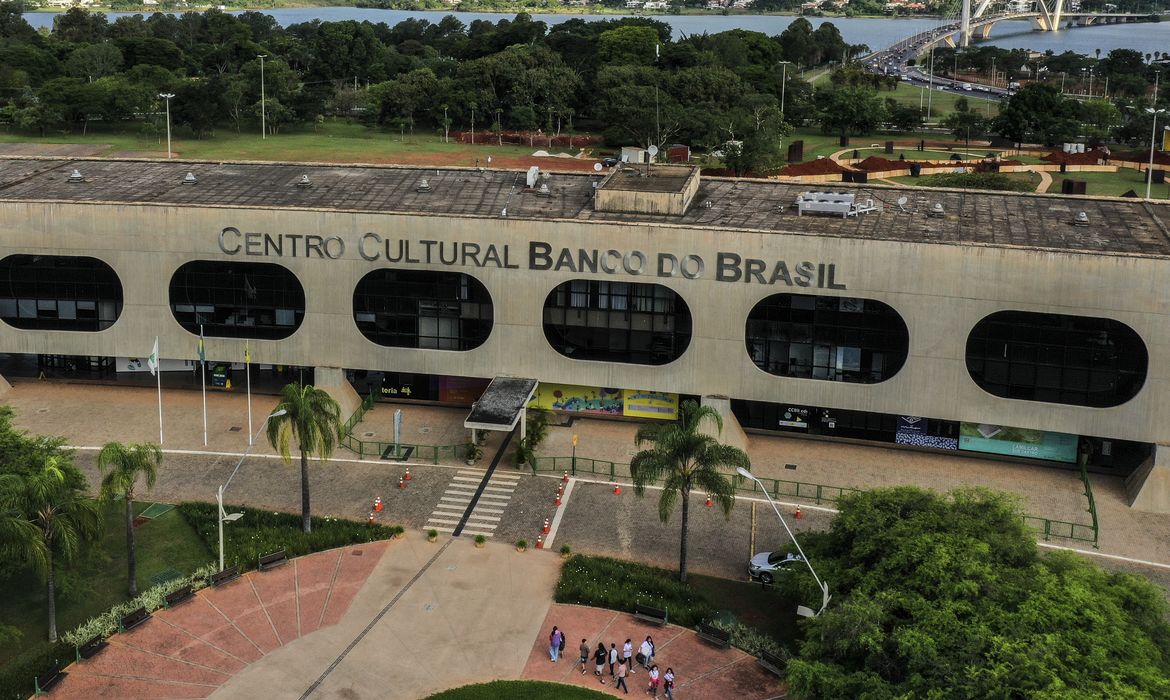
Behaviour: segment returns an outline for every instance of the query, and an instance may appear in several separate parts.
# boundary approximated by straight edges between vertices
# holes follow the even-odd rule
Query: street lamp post
[[[786,66],[792,62],[784,60],[786,61],[779,61],[782,66],[782,82],[781,105],[781,115],[783,119],[785,111],[786,83]]]
[[[167,151],[168,159],[173,158],[171,135],[171,122],[169,106],[170,99],[174,97],[174,93],[160,93],[159,97],[164,99],[166,103],[167,138]]]
[[[815,582],[822,592],[822,607],[814,614],[819,614],[826,609],[831,597],[829,591],[827,582],[823,582],[812,567],[811,563],[801,548],[792,531],[787,524],[763,483],[745,468],[739,467],[736,471],[741,476],[757,483],[760,487],[779,520],[793,542],[813,577]]]
[[[1161,109],[1146,108],[1146,112],[1152,115],[1153,120],[1150,145],[1149,160],[1147,170],[1147,175],[1146,200],[1151,199],[1152,177],[1152,170],[1155,147],[1155,140],[1157,131],[1156,124],[1158,116],[1167,110]]]
[[[232,522],[242,517],[243,513],[235,513],[229,514],[225,513],[223,505],[223,494],[229,484],[236,474],[251,451],[252,443],[243,454],[226,482],[218,487],[217,492],[218,547],[219,571],[224,571],[224,531],[223,526],[225,522]],[[264,431],[268,421],[273,418],[281,416],[288,412],[284,409],[280,409],[266,417],[260,428],[253,438],[258,437],[260,433]]]
[[[262,54],[257,56],[260,61],[261,75],[261,99],[262,135],[262,140],[266,139],[266,110],[264,70],[264,59],[268,56],[266,55]]]
[[[927,121],[931,118],[933,92],[934,58],[934,46],[932,46],[930,52],[929,80],[928,83],[927,111]]]

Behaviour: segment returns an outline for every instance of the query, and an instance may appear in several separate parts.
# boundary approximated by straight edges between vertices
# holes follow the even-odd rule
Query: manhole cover
[[[233,426],[229,428],[229,432],[239,432],[241,431],[241,427],[239,426]]]
[[[427,434],[432,430],[428,427],[419,427],[419,432],[423,434]]]
[[[364,434],[363,432],[363,437],[370,438],[375,437],[376,433],[372,432],[365,432]]]

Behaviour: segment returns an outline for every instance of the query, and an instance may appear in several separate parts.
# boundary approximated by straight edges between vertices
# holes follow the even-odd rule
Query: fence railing
[[[466,446],[462,444],[458,445],[429,445],[410,443],[397,443],[397,458],[395,454],[395,443],[373,440],[363,440],[353,434],[354,428],[361,423],[366,413],[373,409],[376,402],[376,395],[372,392],[364,398],[360,406],[342,426],[340,445],[364,458],[367,456],[405,461],[429,462],[435,465],[445,459],[453,460],[464,459],[466,455]]]

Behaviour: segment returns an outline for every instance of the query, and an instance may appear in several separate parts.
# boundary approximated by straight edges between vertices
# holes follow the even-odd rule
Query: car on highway
[[[790,552],[761,552],[751,557],[748,567],[748,573],[752,580],[756,580],[769,584],[773,582],[776,575],[780,575],[789,571],[794,567],[804,563],[804,559],[798,554]]]
[[[972,91],[973,87],[971,83],[962,83],[962,87],[961,85],[962,90],[967,91]]]

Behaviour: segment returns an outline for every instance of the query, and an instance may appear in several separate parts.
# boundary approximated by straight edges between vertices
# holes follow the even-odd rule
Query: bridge
[[[957,31],[960,35],[959,44],[964,47],[969,46],[973,35],[977,39],[989,39],[992,27],[999,21],[1030,19],[1034,31],[1057,31],[1063,26],[1082,27],[1093,25],[1149,21],[1151,14],[1066,11],[1066,0],[1037,0],[1026,4],[1027,10],[1022,9],[1019,2],[1012,3],[1017,9],[988,14],[996,0],[979,0],[972,8],[972,0],[963,0]],[[950,45],[954,46],[952,38]]]

